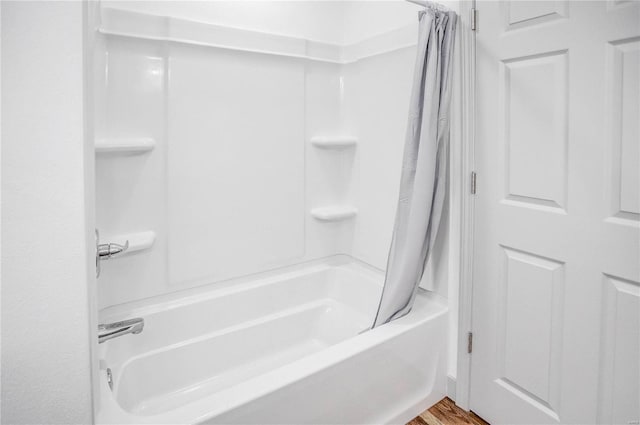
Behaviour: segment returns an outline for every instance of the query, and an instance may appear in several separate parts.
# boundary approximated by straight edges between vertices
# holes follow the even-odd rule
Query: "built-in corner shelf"
[[[145,231],[141,232],[117,235],[107,238],[108,242],[123,245],[128,241],[129,245],[128,249],[120,255],[124,255],[148,249],[152,247],[155,241],[156,235],[154,231]]]
[[[327,207],[323,207],[315,208],[311,210],[311,216],[318,220],[331,222],[338,221],[346,220],[356,216],[358,212],[357,208],[350,206],[329,206]]]
[[[132,153],[130,154],[138,153],[142,153],[150,151],[155,147],[156,143],[153,138],[139,137],[141,138],[116,138],[98,139],[95,143],[95,150],[97,154],[118,153]]]
[[[311,144],[316,147],[322,149],[345,149],[355,147],[357,143],[357,138],[352,136],[317,136],[311,138]]]

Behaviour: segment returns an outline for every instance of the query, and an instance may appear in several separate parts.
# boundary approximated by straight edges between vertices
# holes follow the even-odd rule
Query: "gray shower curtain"
[[[428,4],[425,10],[419,13],[419,36],[416,61],[405,144],[399,198],[383,291],[373,328],[403,316],[410,311],[421,279],[435,241],[445,198],[448,144],[449,140],[449,112],[454,41],[457,17],[456,13],[436,4]]]

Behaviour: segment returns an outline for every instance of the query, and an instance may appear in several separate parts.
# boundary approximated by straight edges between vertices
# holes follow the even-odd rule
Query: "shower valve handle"
[[[107,260],[113,257],[123,253],[127,251],[129,247],[129,240],[125,241],[124,245],[113,243],[105,243],[101,244],[99,240],[99,233],[96,228],[96,277],[99,277],[100,273],[100,260]]]
[[[103,260],[109,259],[116,255],[120,254],[124,252],[128,249],[129,245],[129,241],[126,241],[124,245],[117,244],[115,243],[111,243],[99,244],[97,248],[97,255]]]

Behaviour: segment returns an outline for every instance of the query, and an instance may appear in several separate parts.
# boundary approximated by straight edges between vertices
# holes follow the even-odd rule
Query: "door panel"
[[[555,20],[567,17],[568,1],[547,1],[525,2],[516,1],[514,2],[507,2],[502,5],[506,23],[506,30],[512,30]]]
[[[505,256],[504,280],[502,282],[500,306],[505,310],[499,323],[505,328],[498,336],[498,351],[504,359],[498,359],[501,367],[499,384],[506,389],[519,394],[547,407],[556,404],[559,388],[557,374],[559,366],[560,334],[557,330],[562,326],[561,305],[564,286],[564,264],[528,253],[503,247]]]
[[[473,345],[470,408],[491,423],[626,423],[640,419],[640,171],[640,64],[640,3],[604,1],[573,2],[561,1],[535,2],[529,1],[499,2],[478,2],[477,69],[476,169],[478,180],[475,223],[473,321]]]
[[[547,54],[510,59],[500,63],[499,85],[502,93],[501,100],[501,122],[507,156],[505,163],[507,190],[505,201],[514,201],[523,207],[545,206],[564,211],[566,192],[567,122],[566,118],[567,92],[567,51],[560,51]]]
[[[608,43],[607,47],[607,65],[610,70],[606,80],[608,97],[607,114],[607,132],[611,137],[613,142],[611,148],[612,169],[611,180],[612,188],[610,192],[611,196],[611,216],[630,220],[630,224],[639,220],[640,216],[640,154],[638,141],[640,137],[639,125],[640,121],[640,88],[638,78],[640,74],[640,41],[632,39]]]

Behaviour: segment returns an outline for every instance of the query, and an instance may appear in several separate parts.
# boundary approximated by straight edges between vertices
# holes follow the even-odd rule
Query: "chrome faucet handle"
[[[100,244],[99,232],[96,228],[95,232],[96,244],[96,277],[99,277],[101,269],[100,264],[100,260],[107,260],[113,257],[123,253],[127,251],[129,247],[129,241],[127,240],[124,245],[113,243],[108,243]]]
[[[124,245],[113,243],[98,244],[97,249],[97,254],[100,258],[102,260],[111,258],[126,251],[129,246],[129,241],[127,240]]]

